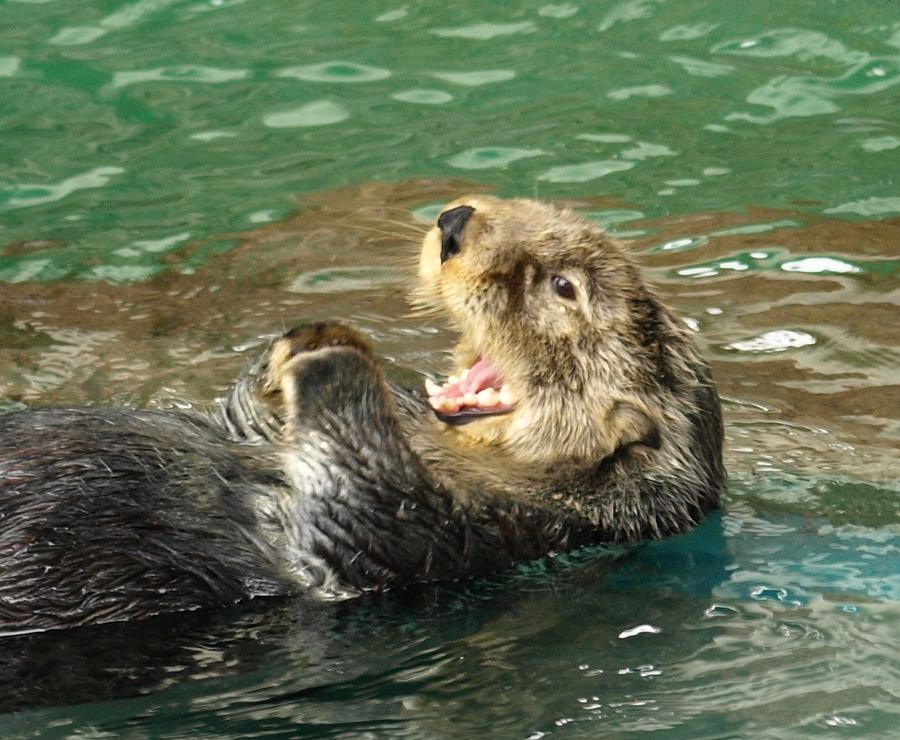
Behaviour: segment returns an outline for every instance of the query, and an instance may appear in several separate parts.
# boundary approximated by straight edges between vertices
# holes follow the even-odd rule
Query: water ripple
[[[455,168],[470,170],[504,168],[513,163],[520,160],[544,155],[545,151],[520,148],[500,147],[482,147],[467,150],[456,155],[448,160],[448,164]]]
[[[877,152],[891,150],[900,147],[900,138],[893,136],[884,136],[882,137],[877,137],[865,140],[860,144],[863,149],[870,152]]]
[[[726,349],[732,349],[744,352],[759,353],[781,352],[785,350],[808,346],[816,344],[816,339],[808,333],[796,330],[781,329],[766,332],[751,339],[735,342],[726,345]]]
[[[851,51],[844,43],[832,39],[821,32],[792,28],[783,28],[768,31],[753,37],[719,43],[712,47],[712,53],[757,57],[771,57],[796,56],[803,61],[821,57],[845,65],[853,65],[863,63],[868,59],[864,52]]]
[[[579,12],[579,7],[573,3],[561,3],[559,4],[549,4],[541,7],[538,12],[540,16],[558,19],[563,19],[571,17]]]
[[[151,16],[179,2],[179,0],[138,0],[135,2],[126,4],[103,18],[100,22],[101,26],[108,29],[124,29],[139,24]]]
[[[9,57],[5,56],[0,58],[0,78],[11,77],[17,73],[20,67],[21,61],[18,57]]]
[[[627,160],[641,160],[654,157],[664,157],[677,156],[678,152],[673,151],[669,146],[640,141],[635,143],[635,146],[622,150],[621,157]]]
[[[343,106],[330,100],[318,100],[291,110],[272,113],[265,115],[262,122],[268,127],[275,128],[314,127],[339,123],[346,120],[350,117],[350,112]]]
[[[6,184],[0,183],[0,209],[30,207],[60,200],[77,191],[85,189],[102,187],[108,184],[114,175],[124,174],[125,170],[119,167],[109,166],[95,168],[89,171],[66,179],[56,184]]]
[[[209,635],[165,630],[164,642],[184,641],[185,652],[163,662],[144,652],[149,624],[115,644],[109,664],[81,634],[67,639],[93,649],[84,660],[42,661],[30,675],[95,668],[103,680],[63,683],[90,695],[97,686],[133,699],[15,716],[22,735],[46,733],[50,725],[71,736],[273,734],[452,736],[623,735],[659,728],[675,736],[789,737],[844,732],[888,737],[896,725],[898,560],[896,280],[899,29],[892,3],[871,3],[850,19],[847,3],[745,3],[739,14],[702,2],[546,0],[501,13],[483,3],[362,3],[346,14],[327,2],[199,0],[88,0],[78,3],[0,2],[0,161],[0,392],[3,411],[29,404],[117,403],[136,406],[211,403],[283,319],[352,317],[398,365],[439,371],[446,364],[447,326],[405,318],[400,264],[416,249],[406,224],[432,225],[445,202],[468,190],[563,199],[612,231],[630,236],[652,276],[695,329],[726,401],[730,483],[724,513],[686,537],[649,545],[610,572],[556,558],[530,566],[528,579],[448,586],[424,596],[391,594],[330,612],[310,628],[307,608],[292,602]],[[643,624],[661,631],[618,639]],[[137,686],[134,675],[149,662],[152,676]],[[138,650],[137,661],[121,657],[123,644]]]
[[[453,97],[451,94],[441,90],[419,88],[396,92],[390,96],[394,99],[403,102],[427,105],[438,105],[447,103],[452,101]]]
[[[431,75],[435,78],[461,86],[470,87],[476,87],[487,84],[493,83],[504,82],[515,78],[516,74],[514,71],[502,69],[493,69],[489,70],[478,70],[466,72],[435,72]]]
[[[95,26],[74,26],[63,28],[47,41],[48,43],[61,46],[72,46],[88,44],[102,37],[106,33],[105,29]]]
[[[651,16],[657,0],[621,0],[615,7],[606,14],[598,28],[598,31],[603,32],[608,30],[617,24],[637,21]]]
[[[679,65],[689,74],[700,77],[718,77],[727,75],[736,69],[731,65],[699,59],[691,57],[675,55],[668,58]]]
[[[740,112],[729,113],[725,120],[738,120],[761,124],[770,124],[784,118],[818,116],[837,112],[839,107],[824,91],[818,81],[808,78],[779,76],[752,91],[746,98],[748,103],[772,108],[773,112],[763,115]]]
[[[227,69],[196,65],[180,65],[169,67],[162,67],[153,69],[122,72],[116,72],[113,77],[112,86],[116,88],[147,82],[183,82],[215,84],[244,80],[249,77],[249,71],[244,69]]]
[[[863,200],[850,202],[828,209],[824,212],[837,214],[844,213],[850,213],[868,217],[886,214],[900,213],[900,197],[892,196],[890,197],[871,197]]]
[[[674,92],[669,86],[660,84],[650,84],[646,85],[632,86],[609,91],[606,95],[611,99],[619,101],[635,97],[655,98],[670,95]]]
[[[381,23],[390,23],[407,17],[409,13],[408,7],[404,7],[383,13],[375,18],[375,21]]]
[[[600,161],[587,162],[570,165],[553,167],[538,175],[536,179],[550,182],[567,183],[587,182],[607,175],[612,173],[626,171],[635,166],[635,162],[612,160],[598,160]]]
[[[286,77],[315,82],[344,83],[370,82],[388,79],[392,73],[387,69],[344,61],[330,61],[314,64],[290,67],[279,70],[275,75],[279,77]]]
[[[677,25],[670,28],[660,34],[659,39],[664,42],[683,41],[688,41],[701,38],[709,34],[717,28],[720,24],[713,22],[699,22],[699,23],[688,25]]]
[[[815,273],[815,274],[826,273],[835,273],[839,274],[860,272],[859,268],[842,260],[828,257],[806,257],[801,259],[785,261],[780,264],[780,269],[790,272]]]
[[[432,29],[430,33],[439,37],[452,38],[461,38],[477,40],[490,40],[502,36],[533,33],[538,29],[532,21],[525,21],[516,23],[480,23],[462,27]]]

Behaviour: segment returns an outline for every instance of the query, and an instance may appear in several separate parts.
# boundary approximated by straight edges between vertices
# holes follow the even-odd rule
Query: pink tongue
[[[485,357],[477,361],[470,369],[466,378],[458,383],[451,384],[444,389],[441,395],[450,398],[462,397],[467,393],[476,393],[487,388],[492,387],[499,391],[502,385],[502,376],[500,370],[491,364]]]

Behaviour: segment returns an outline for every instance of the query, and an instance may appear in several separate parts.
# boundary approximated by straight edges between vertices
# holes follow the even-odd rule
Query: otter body
[[[0,633],[26,631],[97,622],[139,618],[156,613],[232,603],[257,595],[287,593],[278,553],[260,537],[252,502],[257,498],[285,486],[271,462],[230,445],[216,425],[198,415],[94,409],[67,409],[12,413],[0,417]]]
[[[632,543],[686,531],[717,505],[724,479],[720,407],[708,370],[683,327],[645,284],[622,248],[575,214],[532,201],[504,201],[478,196],[450,205],[424,239],[417,304],[446,313],[461,335],[454,372],[444,385],[428,380],[427,393],[390,386],[366,341],[355,331],[333,323],[296,328],[275,341],[214,415],[91,409],[25,411],[0,417],[0,633],[64,627],[229,604],[257,597],[311,592],[325,596],[351,596],[365,590],[488,574],[517,562],[594,543]]]
[[[392,402],[366,350],[347,348],[337,357],[305,357],[314,381],[330,376],[324,387],[308,385],[310,423],[291,435],[267,426],[242,416],[241,402],[258,405],[245,384],[236,387],[221,416],[108,409],[48,409],[0,415],[0,635],[146,617],[165,612],[224,606],[255,598],[311,592],[324,597],[347,597],[366,590],[490,573],[510,564],[596,540],[584,523],[511,498],[462,500],[436,483],[403,442],[399,427],[385,412]],[[346,346],[365,347],[357,334],[342,327],[328,327],[353,343]],[[300,339],[320,333],[321,326],[300,331]]]

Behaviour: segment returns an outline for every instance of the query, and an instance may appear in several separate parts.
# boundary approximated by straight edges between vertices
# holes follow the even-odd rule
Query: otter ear
[[[658,425],[648,412],[632,402],[616,401],[607,418],[607,425],[615,442],[616,452],[625,451],[647,455],[651,449],[658,450],[661,445],[661,437]]]

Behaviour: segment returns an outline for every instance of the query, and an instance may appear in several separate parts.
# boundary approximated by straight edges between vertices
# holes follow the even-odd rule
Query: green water
[[[485,182],[502,192],[553,197],[610,194],[649,215],[799,204],[812,211],[871,217],[900,213],[897,189],[900,46],[895,4],[882,2],[770,3],[649,2],[432,4],[250,2],[205,3],[147,0],[130,3],[59,1],[0,5],[0,76],[3,80],[0,192],[4,241],[47,240],[57,245],[0,265],[3,280],[52,279],[73,275],[111,279],[142,279],[160,267],[160,256],[191,239],[210,240],[290,213],[297,194],[370,181],[430,177]]]
[[[0,682],[9,706],[32,707],[0,719],[2,737],[233,736],[587,737],[652,732],[664,737],[892,737],[900,719],[900,548],[898,295],[900,291],[900,5],[893,1],[745,2],[314,2],[227,0],[0,0],[0,408],[65,403],[201,406],[220,393],[264,339],[302,316],[351,318],[397,365],[440,370],[451,336],[405,316],[403,258],[414,251],[415,229],[452,196],[471,189],[566,200],[632,243],[650,276],[697,331],[725,398],[731,483],[723,513],[686,538],[648,547],[612,571],[590,554],[538,564],[493,581],[340,606],[282,604],[267,610],[6,642],[0,646]]]

